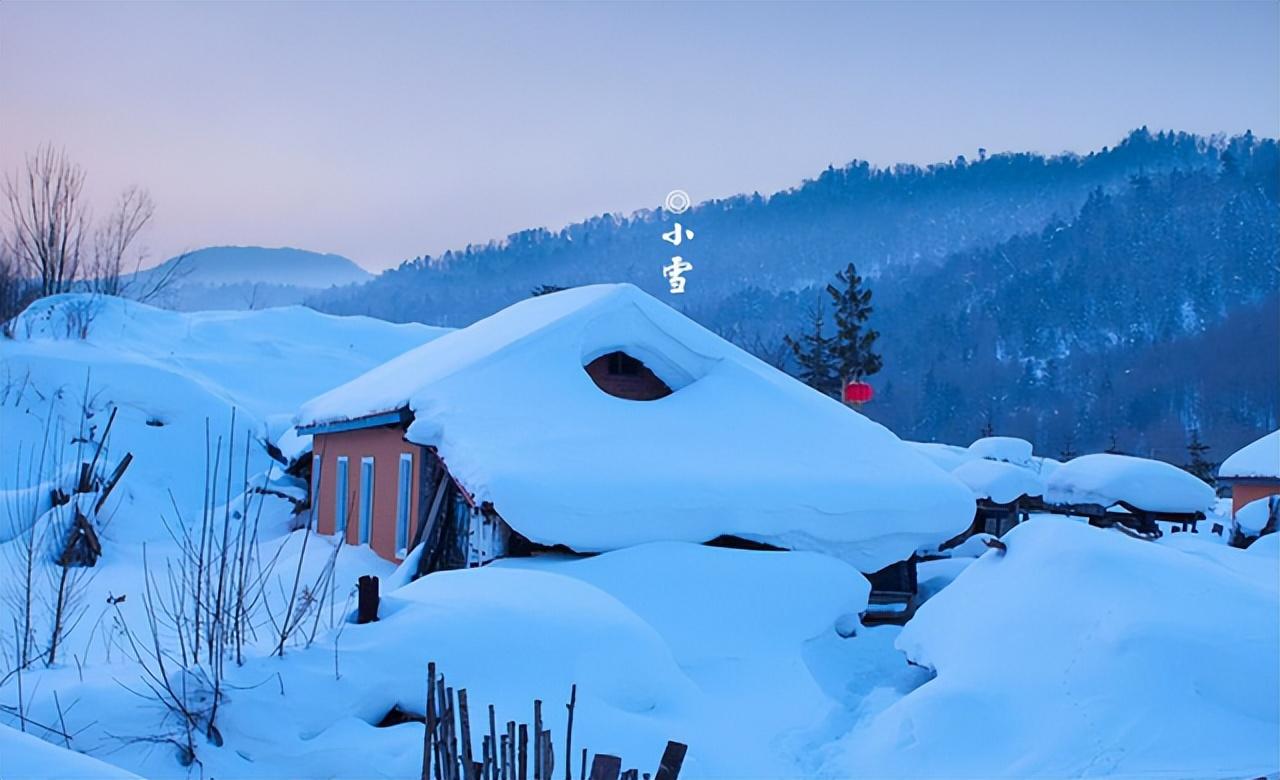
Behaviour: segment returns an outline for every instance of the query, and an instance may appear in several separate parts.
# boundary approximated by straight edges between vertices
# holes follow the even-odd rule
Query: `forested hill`
[[[1260,388],[1276,361],[1259,358],[1253,381],[1261,390],[1244,401],[1232,396],[1206,397],[1196,383],[1206,369],[1173,356],[1147,377],[1160,389],[1130,384],[1131,370],[1117,361],[1138,361],[1157,345],[1212,336],[1229,317],[1243,317],[1277,290],[1277,183],[1280,178],[1276,142],[1247,135],[1213,140],[1181,133],[1149,133],[1144,127],[1115,146],[1085,155],[1003,154],[930,166],[880,169],[856,162],[769,197],[753,194],[704,203],[678,218],[697,235],[681,252],[693,265],[684,297],[669,296],[660,270],[673,251],[659,236],[675,218],[662,211],[600,216],[555,232],[538,229],[438,257],[414,259],[364,285],[321,293],[311,303],[324,310],[449,325],[466,324],[524,297],[536,286],[630,281],[687,311],[692,317],[769,359],[782,361],[781,336],[805,328],[806,312],[836,270],[852,260],[871,279],[887,368],[872,380],[882,394],[866,411],[905,436],[966,442],[985,428],[1034,439],[1042,449],[1098,449],[1115,440],[1122,449],[1171,455],[1194,426],[1218,449],[1234,447],[1261,425],[1275,425],[1277,385]],[[1106,397],[1118,418],[1104,421],[1095,413]]]

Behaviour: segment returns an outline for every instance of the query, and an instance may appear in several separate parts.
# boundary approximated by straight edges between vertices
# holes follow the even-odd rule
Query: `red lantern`
[[[867,383],[859,381],[851,381],[844,388],[843,396],[845,402],[859,405],[868,402],[873,398],[874,392],[872,386]]]

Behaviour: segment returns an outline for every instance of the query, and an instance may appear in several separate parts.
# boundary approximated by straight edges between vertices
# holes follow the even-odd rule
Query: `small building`
[[[916,548],[948,539],[971,522],[974,501],[966,488],[880,426],[746,353],[629,284],[588,286],[536,297],[419,347],[306,404],[295,419],[300,433],[313,436],[312,495],[318,532],[339,535],[349,544],[367,544],[381,557],[397,562],[416,555],[418,573],[477,566],[502,557],[552,548],[591,554],[659,540],[824,551],[871,573],[911,558]]]
[[[1086,517],[1092,525],[1117,528],[1145,538],[1158,538],[1162,533],[1157,522],[1169,523],[1184,531],[1196,531],[1197,523],[1213,511],[1217,496],[1206,483],[1180,468],[1161,461],[1117,454],[1101,453],[1079,456],[1059,466],[1047,477],[1043,505],[1032,510]]]
[[[1264,436],[1232,454],[1221,464],[1218,474],[1219,482],[1229,486],[1231,491],[1233,517],[1244,506],[1267,496],[1280,495],[1280,429]]]

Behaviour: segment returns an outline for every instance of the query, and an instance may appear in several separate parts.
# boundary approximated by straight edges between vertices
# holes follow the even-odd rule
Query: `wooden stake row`
[[[428,680],[421,780],[553,780],[555,757],[551,731],[543,727],[541,700],[534,700],[532,735],[528,724],[508,720],[502,733],[498,732],[494,705],[488,705],[487,730],[481,737],[482,750],[479,762],[473,757],[470,712],[466,690],[447,687],[443,674],[437,674],[436,663],[428,664]],[[588,749],[582,748],[579,780],[650,780],[650,773],[640,774],[637,769],[621,770],[621,758],[597,753],[588,772]],[[677,780],[687,747],[678,742],[669,742],[654,780]],[[565,741],[564,780],[573,780],[571,754],[577,684],[571,686]]]

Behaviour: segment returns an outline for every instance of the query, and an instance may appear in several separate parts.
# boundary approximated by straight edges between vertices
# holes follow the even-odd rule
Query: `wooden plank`
[[[687,752],[687,745],[673,741],[668,741],[655,776],[655,780],[677,780]]]
[[[93,508],[93,512],[96,516],[132,461],[133,457],[132,453],[127,453],[109,477]]]
[[[533,737],[534,741],[534,780],[550,780],[543,775],[544,766],[543,757],[542,722],[541,709],[543,701],[535,699],[534,706]]]
[[[618,780],[621,769],[621,757],[605,754],[596,754],[593,759],[588,780]]]
[[[466,689],[459,689],[457,693],[458,699],[458,708],[460,735],[460,747],[464,773],[467,780],[477,780],[472,754],[471,736],[469,718],[469,713]]]
[[[428,662],[428,681],[426,692],[425,724],[424,735],[421,780],[431,780],[432,754],[435,723],[435,687],[436,667],[434,662]]]
[[[528,748],[528,729],[527,725],[523,723],[519,725],[518,744],[518,770],[519,780],[527,780]]]

